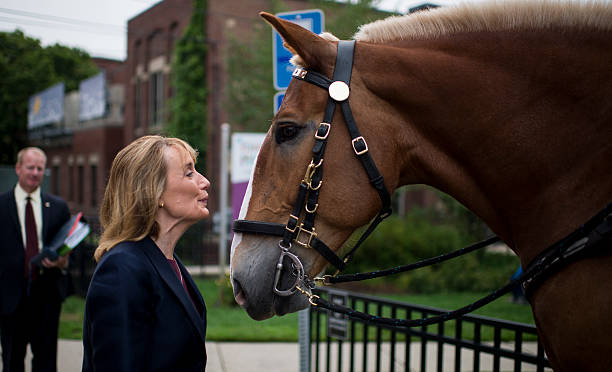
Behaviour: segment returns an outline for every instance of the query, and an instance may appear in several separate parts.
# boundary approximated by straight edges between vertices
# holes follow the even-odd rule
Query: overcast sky
[[[43,46],[51,45],[57,43],[72,47],[79,47],[95,57],[103,57],[121,60],[126,58],[126,45],[127,21],[160,1],[158,0],[0,0],[0,31],[12,32],[16,29],[21,29],[27,36],[39,39]],[[425,2],[430,2],[445,5],[455,0],[379,0],[379,8],[386,10],[404,12],[409,8]]]

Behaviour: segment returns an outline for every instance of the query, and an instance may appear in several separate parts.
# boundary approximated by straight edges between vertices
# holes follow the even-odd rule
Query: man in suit
[[[0,332],[3,368],[4,372],[24,372],[24,360],[28,343],[33,353],[32,372],[56,371],[57,347],[57,340],[61,303],[68,294],[69,277],[65,271],[68,265],[68,256],[61,257],[54,262],[44,258],[41,267],[29,264],[29,260],[39,253],[43,246],[51,241],[60,228],[71,218],[66,203],[60,198],[41,191],[40,186],[42,182],[46,165],[46,155],[42,150],[34,147],[29,147],[19,151],[15,168],[18,178],[18,182],[15,188],[0,195]]]

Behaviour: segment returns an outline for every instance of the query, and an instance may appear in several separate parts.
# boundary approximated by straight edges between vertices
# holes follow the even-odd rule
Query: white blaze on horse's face
[[[256,157],[253,165],[251,169],[251,173],[246,191],[242,202],[241,207],[238,218],[240,220],[244,219],[246,216],[252,193],[252,188],[253,176],[259,153]],[[243,233],[234,233],[231,246],[230,261],[230,278],[233,278],[232,272],[233,274],[232,265],[233,259],[236,247],[241,244]]]
[[[248,184],[241,206],[238,219],[240,220],[245,218],[250,200],[252,192],[252,184],[254,168],[257,161],[257,156],[253,165],[251,173]],[[242,233],[234,233],[234,235],[231,246],[230,263],[230,275],[231,273],[231,264],[233,256],[235,251],[235,247],[239,245],[242,240]]]
[[[295,294],[287,297],[276,296],[273,291],[275,268],[281,252],[278,245],[280,238],[276,236],[252,234],[235,233],[232,243],[230,265],[231,280],[235,299],[238,304],[244,308],[251,317],[257,320],[267,319],[275,315],[281,315],[303,309],[309,305],[305,296]],[[250,204],[257,201],[257,195],[253,195],[253,190],[257,188],[257,182],[265,182],[265,180],[254,180],[257,165],[254,165],[242,204],[239,219],[247,219]],[[261,149],[256,159],[255,164],[261,155]]]

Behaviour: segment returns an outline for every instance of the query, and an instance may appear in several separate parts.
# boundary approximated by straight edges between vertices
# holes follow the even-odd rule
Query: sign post
[[[224,122],[221,126],[221,145],[220,184],[220,232],[218,249],[220,278],[225,278],[226,255],[227,249],[228,225],[228,207],[227,203],[228,179],[228,156],[230,124]]]

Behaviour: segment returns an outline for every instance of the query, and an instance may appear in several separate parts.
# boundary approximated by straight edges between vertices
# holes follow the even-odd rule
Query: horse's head
[[[351,138],[339,106],[329,128],[320,129],[328,99],[328,91],[311,83],[294,79],[286,93],[279,111],[273,120],[261,149],[243,202],[240,219],[276,224],[282,234],[286,224],[296,223],[289,252],[299,258],[307,278],[312,278],[324,269],[329,262],[307,244],[312,235],[310,229],[302,230],[298,227],[305,221],[306,209],[313,213],[315,236],[333,251],[338,251],[354,230],[370,221],[381,208],[381,200],[354,152]],[[232,245],[231,271],[236,301],[255,319],[259,320],[300,310],[308,305],[308,299],[298,292],[282,295],[275,294],[274,289],[287,290],[296,281],[295,272],[300,264],[288,258],[279,264],[287,266],[279,273],[275,271],[281,254],[288,244],[279,244],[283,237],[268,234],[236,233]],[[290,22],[262,13],[263,17],[281,34],[286,45],[309,71],[315,71],[329,78],[333,77],[338,42],[330,37],[320,37]],[[380,130],[366,124],[376,119],[370,105],[377,100],[363,86],[355,65],[352,71],[350,103],[361,133],[366,140],[372,158],[380,160],[380,154],[391,146],[390,139],[381,137]],[[320,169],[309,168],[315,173],[314,179],[322,177],[321,185],[316,179],[306,193],[306,201],[296,201],[307,170],[313,159],[313,149],[316,135],[327,135],[324,160]],[[392,175],[389,183],[390,167],[376,162],[388,185],[395,183]],[[296,203],[300,203],[298,216],[292,217]],[[315,204],[307,200],[315,194],[319,197]]]

